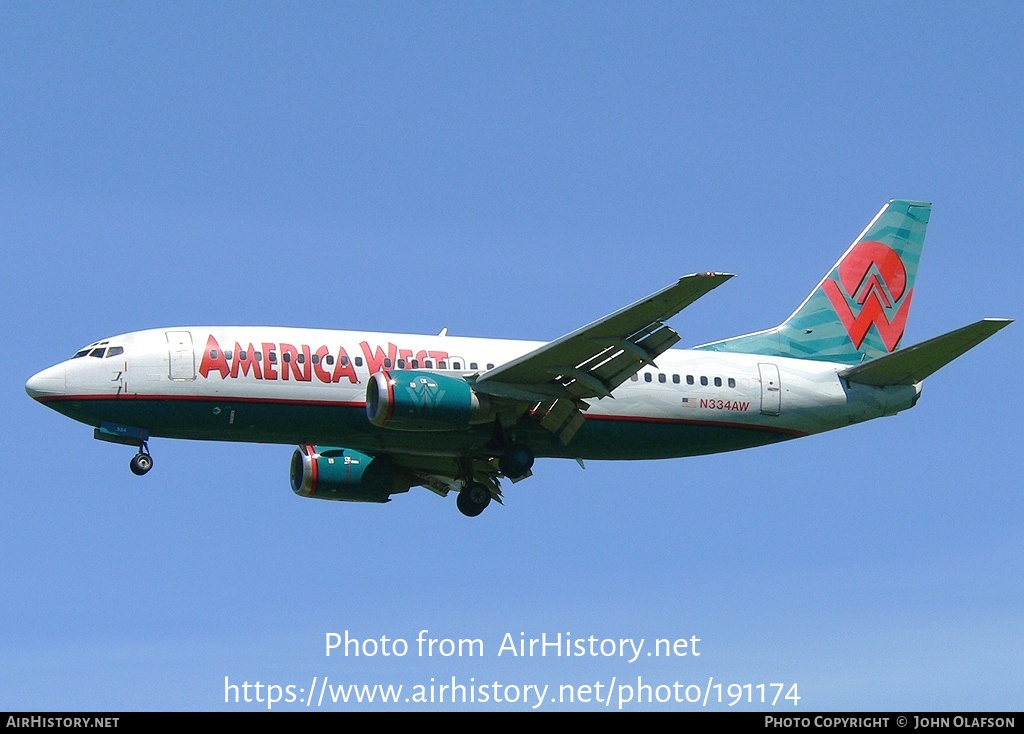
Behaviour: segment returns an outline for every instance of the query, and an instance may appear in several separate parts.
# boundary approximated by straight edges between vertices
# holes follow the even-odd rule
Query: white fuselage
[[[33,397],[94,426],[106,420],[140,426],[152,435],[219,440],[250,440],[288,443],[344,441],[362,450],[385,449],[420,450],[417,438],[358,424],[357,411],[349,410],[329,436],[318,435],[326,409],[364,409],[368,376],[379,370],[421,369],[470,379],[541,346],[541,342],[496,339],[273,327],[184,327],[130,333],[111,338],[33,377],[26,386]],[[845,383],[837,374],[845,365],[820,361],[694,350],[669,350],[615,390],[611,399],[591,400],[585,419],[590,423],[703,427],[775,434],[772,441],[820,432],[910,408],[916,401],[920,385],[880,388]],[[607,433],[596,443],[581,435],[578,449],[537,447],[537,454],[599,458],[642,458],[691,455],[732,448],[727,443],[704,450],[693,444],[693,433],[675,449],[669,437],[663,445],[629,448],[630,432],[610,446]],[[443,451],[444,436],[422,436],[423,451]],[[320,410],[306,433],[296,411]],[[267,413],[266,406],[287,407],[289,412]],[[175,411],[188,412],[188,420],[173,416]]]

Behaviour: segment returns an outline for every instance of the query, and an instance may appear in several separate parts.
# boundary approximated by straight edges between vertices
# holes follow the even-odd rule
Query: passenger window
[[[477,370],[479,365],[475,362],[471,362],[469,366],[471,370]]]
[[[728,387],[733,388],[737,387],[736,386],[736,382],[734,378],[728,378]]]
[[[485,367],[489,370],[494,368],[494,364],[492,363],[488,363]]]
[[[431,369],[433,367],[433,363],[432,360],[425,360],[424,364],[425,368]]]
[[[673,383],[675,384],[679,384],[680,382],[680,376],[677,374],[673,374],[672,379]]]
[[[438,364],[438,368],[441,369],[447,369],[447,365],[445,361],[440,361]]]
[[[290,363],[291,361],[291,353],[287,352],[284,352],[282,358],[285,363]]]
[[[316,365],[320,363],[320,356],[317,354],[313,354],[311,357],[312,364]]]
[[[385,358],[383,363],[385,368],[391,368],[392,366],[392,362],[390,358]]]
[[[650,373],[644,373],[644,378],[646,382],[651,382],[652,380],[652,374]]]
[[[634,373],[631,377],[630,379],[635,382],[639,380],[639,375],[636,373]]]
[[[715,377],[714,380],[714,384],[717,388],[722,386],[722,379],[719,377]]]
[[[342,356],[341,358],[341,362],[342,366],[348,366],[349,362],[349,358],[346,356]]]
[[[298,353],[296,359],[298,364],[304,364],[305,362],[305,354],[303,353]]]
[[[667,378],[665,374],[663,373],[659,373],[658,378],[659,383],[665,383]]]
[[[262,356],[263,358],[262,352],[258,351],[254,351],[254,359],[257,361],[262,361]]]
[[[247,354],[246,350],[240,350],[238,354],[239,360],[244,361],[247,359]]]
[[[404,369],[406,364],[405,360],[403,359],[398,359],[397,361],[397,365],[399,369]]]
[[[703,387],[708,385],[708,378],[705,376],[701,376],[700,379],[700,383]]]
[[[334,361],[334,357],[332,355],[328,355],[325,357],[325,361],[327,365],[333,365]]]
[[[453,369],[458,370],[462,369],[461,367],[461,363],[457,361],[453,363]]]
[[[355,360],[355,365],[358,366],[362,366],[363,362],[363,361],[362,357],[356,357]]]
[[[419,361],[415,359],[411,360],[411,364],[414,369],[419,367]]]
[[[686,378],[686,382],[689,386],[694,384],[694,379],[693,375],[687,375]]]
[[[218,350],[214,349],[211,349],[209,353],[210,357],[213,361],[217,359]],[[84,354],[84,352],[83,352],[79,354]],[[75,355],[78,356],[80,355]]]
[[[233,351],[231,350],[225,350],[224,353],[224,357],[225,359],[230,361],[231,360],[233,355]]]
[[[123,347],[117,346],[113,347],[110,347],[107,352],[107,358],[111,357],[121,355],[124,351]]]
[[[276,352],[272,351],[268,353],[268,357],[270,364],[276,364],[277,362],[277,356]]]

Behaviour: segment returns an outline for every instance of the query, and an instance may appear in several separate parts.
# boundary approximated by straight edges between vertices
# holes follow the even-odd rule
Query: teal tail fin
[[[701,345],[696,349],[812,359],[854,364],[891,353],[897,349],[903,336],[912,300],[915,281],[931,207],[929,203],[893,199],[885,205],[821,282],[788,319],[775,328]]]

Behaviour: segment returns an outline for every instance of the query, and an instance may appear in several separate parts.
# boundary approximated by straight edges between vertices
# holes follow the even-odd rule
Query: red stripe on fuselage
[[[73,396],[52,396],[36,398],[40,402],[63,402],[116,400],[119,404],[133,400],[148,401],[190,401],[231,403],[236,402],[263,404],[326,407],[366,408],[366,402],[309,400],[293,399],[213,396],[147,395],[77,395]],[[797,437],[811,435],[807,432],[783,427],[725,421],[697,420],[665,417],[596,414],[585,415],[586,421],[597,420],[625,422],[707,426],[714,427],[737,428],[773,433],[780,433]],[[393,387],[389,378],[388,382],[389,398],[393,398]],[[393,407],[393,399],[389,399],[389,404]],[[392,416],[389,410],[388,419]]]
[[[120,403],[133,400],[146,401],[183,401],[234,403],[232,402],[335,407],[354,407],[365,408],[365,402],[295,399],[234,396],[176,395],[122,395],[73,395],[47,396],[36,398],[40,402],[66,402],[116,400]]]
[[[783,427],[735,422],[671,418],[666,417],[634,416],[599,414],[585,415],[586,420],[599,420],[627,422],[667,424],[682,424],[714,427],[737,428],[774,433],[781,433],[798,437],[809,436],[808,432]]]

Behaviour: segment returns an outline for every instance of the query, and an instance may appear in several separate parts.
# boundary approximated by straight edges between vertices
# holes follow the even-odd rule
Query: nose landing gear
[[[144,475],[150,471],[153,465],[153,460],[148,448],[148,439],[150,435],[147,429],[108,422],[102,422],[94,431],[94,438],[100,440],[112,443],[137,447],[138,452],[131,460],[129,465],[132,473],[138,476]]]
[[[153,465],[153,460],[145,442],[140,447],[139,452],[131,460],[129,466],[132,473],[138,476],[142,476],[149,472]]]

